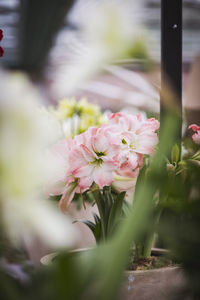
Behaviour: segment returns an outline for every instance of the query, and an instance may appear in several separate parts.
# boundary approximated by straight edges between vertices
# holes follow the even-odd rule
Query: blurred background
[[[159,116],[160,102],[160,73],[161,53],[160,49],[161,29],[160,17],[161,13],[161,0],[151,0],[129,1],[129,10],[123,10],[123,1],[118,1],[122,8],[120,13],[121,29],[115,32],[111,25],[116,27],[115,20],[108,8],[108,17],[104,10],[106,1],[90,0],[56,0],[0,0],[0,27],[3,31],[4,36],[1,42],[5,54],[0,59],[1,67],[10,70],[25,71],[40,90],[42,96],[41,99],[44,105],[55,105],[64,97],[76,97],[77,100],[83,97],[100,106],[102,110],[109,110],[113,111],[126,110],[134,112],[144,112],[151,116]],[[189,124],[199,122],[200,114],[199,88],[200,65],[200,0],[183,0],[183,101],[187,118],[183,119]],[[80,246],[84,246],[94,242],[84,225],[80,225],[85,233],[84,239],[80,242]],[[115,44],[115,34],[128,50],[116,52],[120,44]],[[108,32],[102,27],[104,23],[108,25]],[[107,43],[106,33],[110,39],[113,43]],[[85,218],[88,214],[83,210],[81,215]],[[78,217],[76,210],[74,210],[74,218]],[[122,35],[127,31],[127,37]]]
[[[77,100],[83,97],[100,106],[103,111],[114,111],[124,110],[134,113],[138,112],[159,118],[161,73],[161,53],[160,49],[161,31],[160,17],[161,13],[160,0],[138,0],[132,1],[116,0],[0,0],[0,29],[4,30],[0,45],[4,50],[4,54],[0,59],[0,106],[3,110],[0,120],[3,133],[0,138],[5,146],[0,148],[0,166],[6,175],[0,183],[4,189],[0,198],[2,207],[9,214],[0,213],[7,218],[14,238],[22,233],[26,236],[22,246],[28,251],[28,263],[32,262],[38,265],[41,256],[52,250],[54,242],[60,247],[80,247],[95,244],[85,225],[71,225],[71,218],[66,226],[68,233],[64,232],[65,224],[56,206],[54,214],[50,207],[45,207],[38,194],[31,193],[42,186],[38,175],[44,168],[40,160],[40,153],[47,145],[38,146],[45,137],[51,134],[36,117],[37,111],[32,102],[42,102],[45,106],[56,105],[63,98],[75,97]],[[199,83],[200,71],[200,0],[183,0],[183,89],[184,125],[195,123],[200,124],[200,87]],[[199,228],[199,207],[192,209],[196,216],[188,226],[188,232],[184,226],[182,232],[187,234],[186,240],[173,228],[178,228],[177,224],[166,218],[166,227],[163,236],[172,235],[172,245],[178,246],[178,255],[193,274],[199,257],[199,236],[197,228]],[[75,293],[79,282],[83,290],[82,278],[93,278],[93,269],[100,270],[95,265],[100,262],[94,257],[94,267],[85,261],[84,269],[85,275],[80,273],[77,281],[76,266],[70,263],[65,270],[69,279],[75,284],[66,286]],[[102,269],[103,278],[108,265],[112,271],[108,277],[114,275],[118,255],[126,256],[125,247],[122,247],[122,253],[118,252],[112,261],[112,250],[99,252],[105,260]],[[7,77],[5,70],[24,71],[35,85],[31,85],[24,77],[14,78]],[[4,248],[0,243],[0,252],[7,255],[9,263],[14,261],[13,247]],[[181,179],[171,187],[182,195],[188,189]],[[169,190],[165,177],[160,176],[155,172],[152,182],[157,183]],[[199,170],[196,165],[196,174],[191,167],[191,174],[196,175],[195,180],[191,177],[190,186],[199,189]],[[88,218],[94,208],[88,206],[88,210],[81,210],[81,218]],[[81,238],[78,243],[73,229],[77,226],[81,227]],[[71,213],[74,219],[79,218],[80,212],[72,204]],[[60,273],[60,284],[64,286],[62,263],[56,272]],[[34,237],[32,242],[26,224],[33,226]],[[199,272],[196,280],[191,279],[199,294]],[[190,222],[190,213],[188,208],[190,201],[183,210]],[[40,241],[50,242],[49,249]],[[113,244],[114,251],[120,251],[120,247]],[[195,232],[195,245],[191,232]],[[188,249],[181,245],[188,242]],[[63,236],[69,240],[64,243]],[[59,299],[46,297],[41,299]],[[65,292],[60,299],[65,299]],[[19,222],[19,228],[14,226]],[[58,231],[52,232],[58,226]],[[52,276],[52,283],[56,282]],[[62,292],[58,284],[57,289]]]
[[[160,63],[160,0],[143,0],[138,2],[136,7],[136,1],[132,1],[132,12],[130,11],[132,22],[131,26],[145,28],[143,33],[138,37],[127,55],[101,66],[101,71],[79,85],[75,90],[66,87],[71,75],[70,70],[71,66],[81,65],[81,61],[91,55],[89,47],[89,39],[84,30],[85,26],[93,27],[88,21],[91,11],[98,11],[102,1],[94,0],[58,1],[55,6],[52,1],[42,1],[38,12],[36,11],[40,1],[0,0],[0,27],[4,32],[4,37],[1,44],[4,49],[5,53],[0,62],[3,67],[10,69],[24,69],[29,72],[33,80],[37,81],[43,91],[47,104],[54,104],[63,97],[74,95],[78,98],[85,95],[90,100],[99,104],[104,109],[110,109],[116,111],[126,106],[135,109],[144,109],[155,113],[159,112]],[[197,80],[199,72],[200,34],[200,0],[183,0],[183,77],[184,103],[193,119],[198,119],[199,103],[197,96],[199,92]],[[148,81],[145,85],[141,78]]]

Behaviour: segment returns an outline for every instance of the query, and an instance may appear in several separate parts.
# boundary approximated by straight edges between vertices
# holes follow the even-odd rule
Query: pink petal
[[[73,171],[87,164],[87,162],[81,150],[81,148],[76,146],[77,147],[74,147],[71,151],[69,155],[69,160],[70,170],[73,174]]]
[[[123,117],[124,114],[120,112],[115,113],[111,114],[108,116],[109,120],[114,120],[115,122],[116,123],[120,121],[118,120],[122,117]]]
[[[59,208],[62,212],[66,212],[71,202],[72,201],[75,194],[77,190],[77,183],[75,182],[73,183],[72,183],[67,187],[66,188],[64,193],[62,197],[59,202]]]
[[[137,114],[136,117],[139,122],[143,121],[142,120],[142,115],[141,114]]]
[[[82,151],[83,156],[86,162],[89,163],[87,162],[92,162],[96,156],[95,156],[93,152],[88,149],[84,144],[81,144],[80,147]]]
[[[94,168],[94,167],[95,166],[88,164],[75,170],[73,172],[74,177],[80,177],[91,176],[92,172]]]
[[[139,163],[139,159],[137,154],[133,152],[132,152],[129,154],[128,161],[130,169],[136,169],[138,167]]]
[[[198,132],[192,135],[192,137],[193,141],[197,144],[200,144],[200,131],[198,131]]]
[[[85,177],[79,178],[79,186],[82,191],[82,192],[88,189],[89,189],[93,182],[93,180],[92,176],[88,177]]]
[[[115,159],[110,160],[106,158],[103,158],[103,164],[101,166],[101,170],[102,168],[106,171],[112,171],[117,170],[120,164],[119,160],[117,159],[113,160]]]
[[[90,149],[90,143],[91,145],[90,138],[91,133],[91,129],[90,127],[87,131],[74,137],[74,141],[77,146],[80,146],[82,144],[84,145]]]
[[[154,132],[159,129],[160,125],[159,121],[154,118],[153,118],[146,120],[136,132],[136,134],[139,134],[144,133],[150,131]]]
[[[188,128],[193,130],[194,131],[200,131],[200,126],[199,126],[195,124],[191,124]]]
[[[121,176],[130,177],[135,178],[133,177],[137,177],[139,172],[139,168],[138,167],[135,169],[131,169],[131,168],[128,162],[124,162],[121,166],[119,171],[117,171],[117,174]]]
[[[105,186],[108,186],[114,181],[113,178],[112,172],[108,172],[107,170],[102,167],[100,168],[101,167],[96,167],[94,172],[93,175],[94,180],[96,184],[98,184],[101,189]]]
[[[107,124],[113,124],[118,125],[120,129],[127,130],[129,130],[131,126],[131,119],[130,115],[119,112],[117,113],[111,114],[109,117],[109,123]]]
[[[105,152],[108,147],[107,148],[108,142],[108,140],[106,136],[105,135],[105,130],[102,128],[100,128],[96,131],[95,136],[94,134],[91,138],[91,141],[92,147],[95,152]]]
[[[121,180],[114,181],[113,186],[120,192],[126,191],[125,192],[131,191],[133,192],[137,181],[137,177],[133,177],[135,178],[132,178],[132,180],[123,181],[125,180],[119,181]]]
[[[135,151],[142,154],[149,154],[149,155],[153,154],[155,147],[158,142],[158,138],[157,134],[153,133],[150,133],[146,134],[142,134],[138,136],[138,140],[136,142],[136,149]]]

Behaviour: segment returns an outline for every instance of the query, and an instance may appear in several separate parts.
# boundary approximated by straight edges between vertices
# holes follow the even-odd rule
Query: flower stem
[[[94,194],[95,202],[96,202],[99,213],[101,220],[102,237],[103,240],[106,241],[106,227],[104,215],[103,208],[101,202],[100,195],[100,191],[98,190],[96,190],[92,193]]]

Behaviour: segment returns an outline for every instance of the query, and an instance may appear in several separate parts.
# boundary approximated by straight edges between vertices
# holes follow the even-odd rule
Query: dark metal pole
[[[182,112],[182,0],[161,0],[161,93],[160,112],[161,130],[167,111],[174,106],[177,110],[179,114],[179,119],[177,127],[177,140],[180,140],[181,136],[181,132],[182,122],[181,118]],[[171,99],[169,99],[169,95],[171,95]]]

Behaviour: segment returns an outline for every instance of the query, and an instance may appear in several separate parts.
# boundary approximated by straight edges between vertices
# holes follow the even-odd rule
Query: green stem
[[[146,258],[151,256],[151,250],[153,241],[154,233],[154,232],[150,234],[145,238],[144,243],[142,249],[143,247],[142,255],[145,259]]]
[[[105,242],[106,240],[106,229],[105,224],[104,215],[101,203],[100,195],[100,191],[98,190],[97,190],[93,192],[95,200],[95,202],[96,202],[100,217],[101,221],[102,237]]]
[[[142,257],[146,258],[151,256],[151,250],[153,242],[154,236],[154,232],[155,234],[154,230],[151,232],[147,233],[143,241],[140,254]],[[157,214],[155,214],[154,219],[155,220],[154,223],[153,227],[155,227],[156,224],[158,224],[161,214],[162,210],[161,209],[157,211]]]

